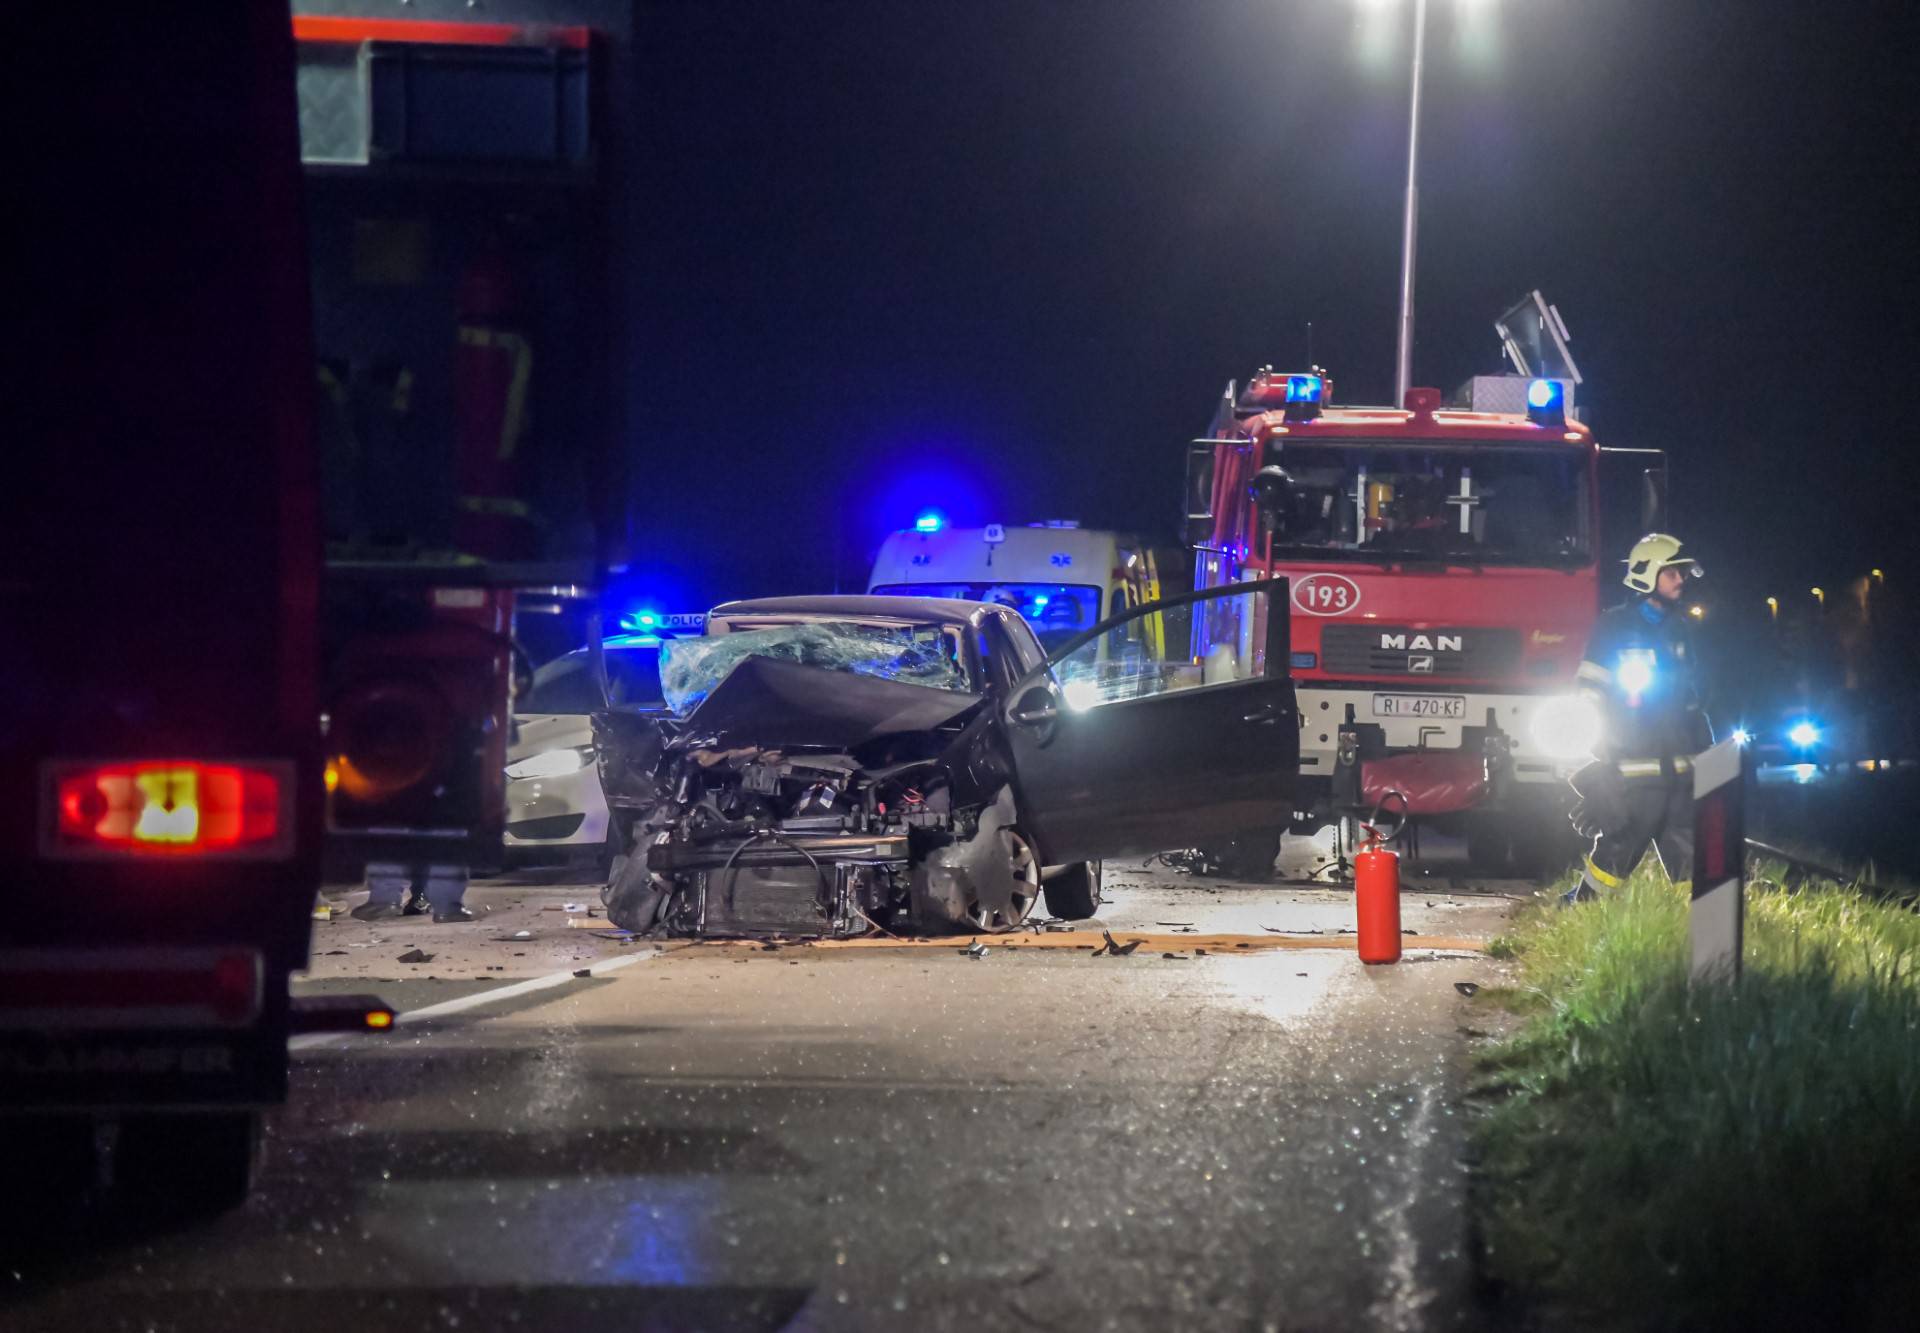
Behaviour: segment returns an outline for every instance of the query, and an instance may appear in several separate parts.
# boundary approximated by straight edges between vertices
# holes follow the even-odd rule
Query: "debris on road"
[[[420,964],[430,962],[435,955],[424,951],[416,947],[397,957],[396,962]]]
[[[1142,941],[1137,939],[1123,945],[1116,941],[1109,930],[1103,930],[1104,946],[1095,950],[1091,956],[1095,957],[1106,956],[1128,956],[1141,946]]]
[[[575,970],[573,976],[577,978],[589,978],[593,975],[590,968]]]
[[[1480,988],[1479,984],[1471,981],[1456,981],[1453,987],[1463,996],[1471,997],[1477,993]]]
[[[988,947],[975,939],[958,952],[968,957],[978,959],[986,956],[989,951]]]

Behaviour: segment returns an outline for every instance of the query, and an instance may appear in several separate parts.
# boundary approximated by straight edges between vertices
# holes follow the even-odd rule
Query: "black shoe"
[[[410,916],[427,914],[431,909],[427,896],[423,890],[415,890],[407,900],[403,910],[404,914]]]
[[[432,921],[436,924],[471,922],[476,919],[473,913],[463,906],[456,906],[433,911]]]
[[[367,902],[350,909],[349,916],[364,921],[375,921],[396,918],[402,914],[402,909],[399,905],[388,902],[375,903]]]

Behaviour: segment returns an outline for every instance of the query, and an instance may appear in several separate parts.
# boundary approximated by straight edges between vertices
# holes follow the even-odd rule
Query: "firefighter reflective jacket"
[[[1666,768],[1666,761],[1698,754],[1712,743],[1711,729],[1703,709],[1699,668],[1691,628],[1684,613],[1651,596],[1608,611],[1597,622],[1577,674],[1578,686],[1597,699],[1604,722],[1597,757],[1623,763],[1623,773],[1636,761],[1651,761]]]

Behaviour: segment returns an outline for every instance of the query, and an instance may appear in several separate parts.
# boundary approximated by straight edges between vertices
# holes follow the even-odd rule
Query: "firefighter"
[[[468,867],[460,864],[411,865],[404,863],[370,863],[365,867],[364,884],[368,892],[367,900],[350,910],[351,917],[370,921],[431,913],[435,924],[470,922],[476,918],[463,901],[469,878]]]
[[[1629,554],[1624,582],[1636,597],[1599,617],[1577,674],[1577,686],[1595,701],[1603,723],[1594,761],[1572,776],[1578,800],[1571,816],[1580,836],[1593,839],[1580,883],[1566,895],[1571,903],[1620,887],[1653,845],[1671,881],[1690,878],[1692,857],[1692,758],[1712,744],[1711,730],[1701,705],[1698,664],[1683,599],[1688,581],[1704,573],[1675,537],[1655,532],[1639,539]]]

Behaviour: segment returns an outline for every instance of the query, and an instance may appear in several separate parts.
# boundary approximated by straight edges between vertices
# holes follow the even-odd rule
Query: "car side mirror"
[[[1050,689],[1044,684],[1036,684],[1022,693],[1014,703],[1008,714],[1010,720],[1016,724],[1028,726],[1041,726],[1057,720],[1059,716],[1059,708]]]

